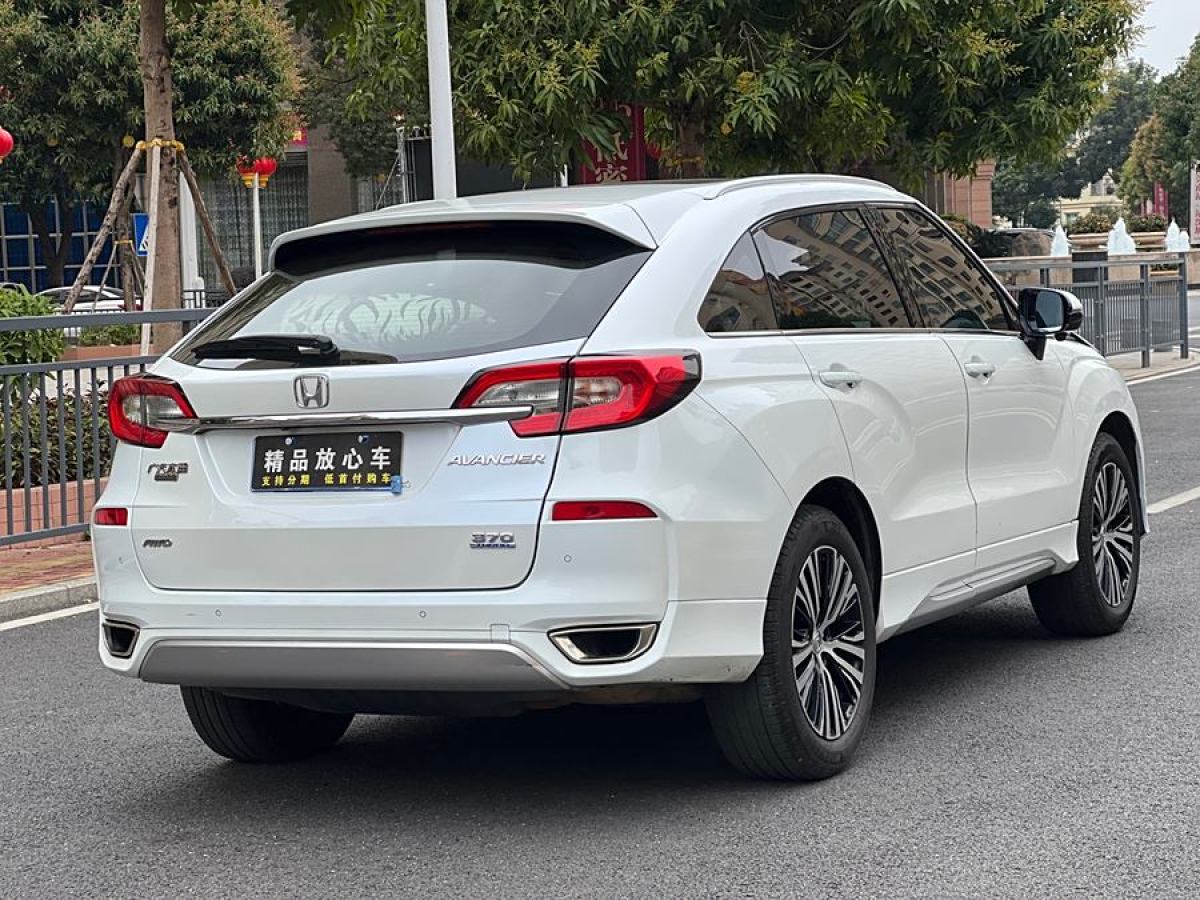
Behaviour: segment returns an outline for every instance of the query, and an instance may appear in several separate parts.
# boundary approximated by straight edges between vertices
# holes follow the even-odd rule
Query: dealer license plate
[[[324,434],[301,434],[258,437],[255,442],[251,489],[255,491],[302,491],[393,490],[393,478],[398,487],[401,483],[400,468],[402,432],[359,433],[343,432]]]

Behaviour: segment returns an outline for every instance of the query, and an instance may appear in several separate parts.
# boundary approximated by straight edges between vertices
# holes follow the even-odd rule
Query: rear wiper
[[[297,334],[291,335],[253,334],[198,344],[191,351],[195,359],[254,359],[319,364],[336,364],[340,357],[340,350],[329,336],[314,334]]]

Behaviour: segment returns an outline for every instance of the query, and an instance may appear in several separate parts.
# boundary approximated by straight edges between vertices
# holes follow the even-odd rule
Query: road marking
[[[85,613],[96,610],[98,606],[97,601],[77,606],[4,622],[0,622],[0,632],[3,632]]]
[[[1200,498],[1200,486],[1176,494],[1147,505],[1147,513],[1151,515],[1157,514],[1193,501]]]
[[[1169,372],[1130,379],[1127,382],[1130,387],[1160,380],[1186,374],[1194,374],[1200,369],[1200,365],[1192,364]]]

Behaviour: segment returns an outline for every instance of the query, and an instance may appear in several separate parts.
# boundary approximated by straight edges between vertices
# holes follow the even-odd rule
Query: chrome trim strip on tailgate
[[[170,432],[197,434],[213,430],[236,429],[294,429],[328,427],[384,426],[430,424],[474,425],[517,420],[532,415],[532,406],[517,406],[359,413],[306,413],[257,416],[193,417],[156,416],[149,421],[151,427]]]

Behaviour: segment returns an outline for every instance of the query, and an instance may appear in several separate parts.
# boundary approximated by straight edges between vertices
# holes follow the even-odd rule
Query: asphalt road
[[[875,713],[867,742],[850,772],[821,784],[791,785],[743,781],[722,762],[700,709],[572,709],[479,721],[360,718],[340,746],[318,760],[282,767],[245,767],[217,760],[194,738],[174,690],[108,676],[95,660],[92,614],[0,633],[0,896],[222,897],[251,896],[583,897],[824,896],[1186,897],[1200,895],[1200,661],[1194,640],[1200,631],[1197,502],[1156,515],[1144,552],[1141,589],[1133,617],[1121,635],[1097,641],[1055,641],[1044,634],[1019,593],[883,645]],[[1188,374],[1134,387],[1145,424],[1151,501],[1200,484],[1200,374]]]

